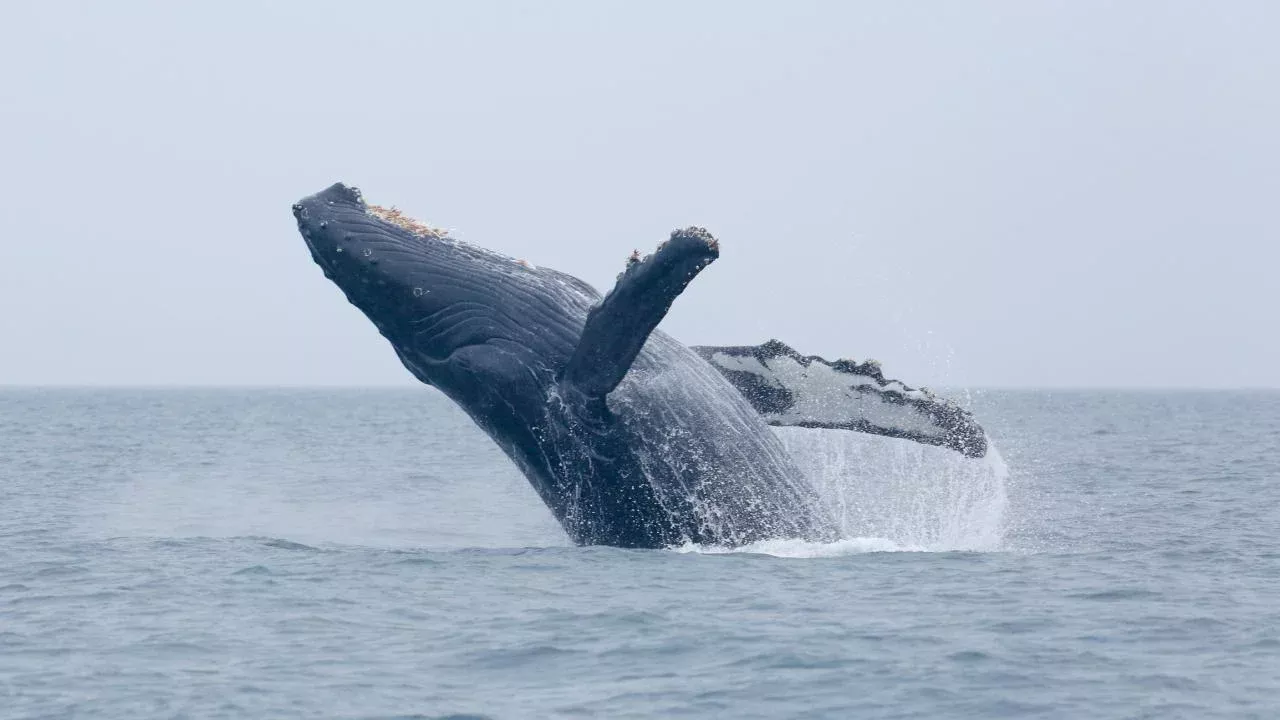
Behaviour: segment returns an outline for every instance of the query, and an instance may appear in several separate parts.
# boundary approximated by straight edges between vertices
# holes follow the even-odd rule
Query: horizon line
[[[152,391],[175,390],[412,390],[426,388],[437,389],[424,383],[343,384],[229,383],[6,383],[0,382],[0,391],[25,390],[131,390]],[[955,392],[1017,391],[1097,391],[1168,392],[1280,391],[1280,386],[1258,385],[1217,386],[1113,385],[940,385],[935,388]]]

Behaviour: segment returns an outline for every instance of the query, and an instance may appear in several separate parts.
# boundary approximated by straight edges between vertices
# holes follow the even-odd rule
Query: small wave
[[[1157,598],[1162,594],[1152,590],[1137,588],[1116,588],[1097,592],[1067,594],[1067,597],[1075,599],[1107,601]]]
[[[261,541],[263,545],[274,548],[294,551],[323,552],[320,548],[288,540],[277,538],[252,538]]]
[[[488,715],[465,714],[450,714],[435,716],[424,715],[420,714],[408,715],[382,716],[377,716],[366,719],[369,720],[492,720]]]

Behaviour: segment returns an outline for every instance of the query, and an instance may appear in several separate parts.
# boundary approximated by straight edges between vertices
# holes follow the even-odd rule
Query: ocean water
[[[980,392],[968,398],[1000,452],[975,462],[909,443],[828,431],[785,430],[782,437],[844,522],[845,539],[829,546],[780,541],[741,549],[687,547],[655,552],[572,547],[510,462],[441,396],[422,390],[132,390],[12,389],[0,391],[0,718],[472,718],[967,718],[1275,718],[1280,709],[1280,392]]]

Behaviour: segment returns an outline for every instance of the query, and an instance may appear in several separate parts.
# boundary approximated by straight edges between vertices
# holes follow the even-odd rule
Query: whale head
[[[491,373],[519,376],[520,365],[535,357],[568,356],[574,338],[555,298],[546,297],[545,282],[530,276],[535,271],[524,262],[453,239],[394,210],[366,203],[359,190],[339,183],[295,203],[292,208],[300,231],[316,263],[393,345],[405,366],[421,380],[447,391],[458,382],[477,383],[477,361],[490,366],[507,361],[509,368],[488,367]]]

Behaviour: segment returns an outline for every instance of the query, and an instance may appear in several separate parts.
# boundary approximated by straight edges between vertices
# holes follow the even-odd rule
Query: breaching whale
[[[448,395],[509,455],[575,543],[651,548],[691,543],[735,546],[771,538],[836,539],[836,525],[769,425],[834,428],[889,435],[950,448],[976,458],[986,453],[986,435],[967,412],[947,400],[884,378],[876,364],[803,356],[777,340],[758,346],[688,348],[656,328],[679,293],[720,254],[718,243],[704,228],[677,230],[647,258],[633,252],[613,289],[603,297],[580,279],[453,239],[392,209],[367,204],[358,189],[338,183],[293,205],[297,225],[316,263],[391,344],[403,364],[416,378]]]

